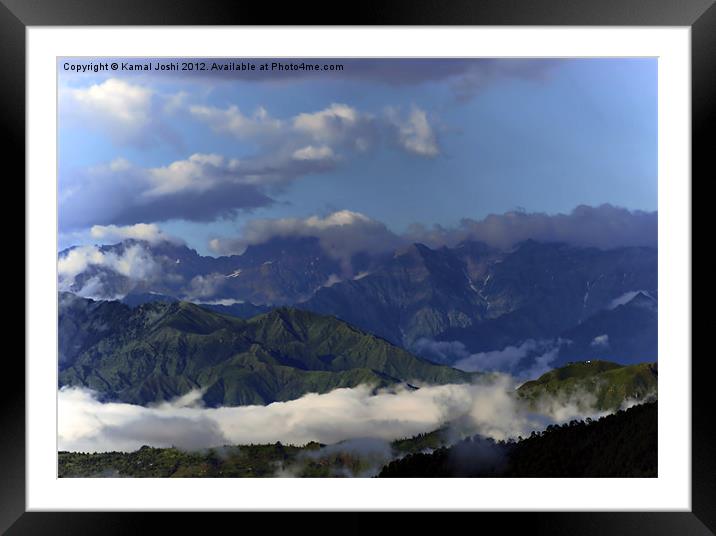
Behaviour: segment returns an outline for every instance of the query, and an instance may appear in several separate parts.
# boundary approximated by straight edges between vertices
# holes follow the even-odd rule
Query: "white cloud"
[[[334,157],[334,152],[329,146],[323,146],[315,147],[310,145],[294,151],[292,157],[297,160],[319,160],[330,159]]]
[[[105,269],[135,281],[147,281],[159,275],[161,271],[151,254],[137,243],[123,250],[119,253],[112,251],[102,251],[98,246],[80,246],[72,249],[58,259],[59,290],[69,290],[74,285],[76,277],[92,267]],[[97,296],[96,292],[101,288],[101,281],[97,278],[90,278],[82,289],[77,290],[78,294],[88,297]]]
[[[263,243],[275,237],[317,237],[323,249],[330,257],[344,262],[344,269],[349,273],[351,257],[360,252],[369,252],[373,253],[389,251],[403,242],[383,224],[361,213],[348,210],[341,210],[322,217],[315,215],[305,218],[261,219],[248,221],[239,239],[212,239],[208,244],[214,252],[221,254],[242,253],[248,245]]]
[[[211,298],[217,294],[217,293],[226,283],[227,276],[216,273],[204,275],[198,275],[192,278],[186,291],[186,298],[191,300]]]
[[[161,230],[159,226],[155,224],[138,223],[133,225],[124,226],[108,225],[109,226],[96,225],[92,226],[90,232],[91,237],[105,242],[118,242],[127,239],[133,239],[146,241],[152,244],[163,242],[178,242],[178,239],[167,234]]]
[[[177,218],[193,221],[212,221],[220,217],[232,216],[239,210],[269,205],[273,202],[267,194],[268,189],[291,180],[299,174],[326,168],[324,163],[309,161],[296,162],[289,160],[263,164],[249,160],[241,161],[216,154],[195,153],[185,159],[172,162],[164,166],[149,168],[138,167],[121,158],[104,165],[95,166],[81,173],[61,178],[60,213],[60,229],[65,232],[97,225],[130,225],[140,222],[159,222]]]
[[[301,113],[284,120],[272,118],[264,108],[259,108],[250,116],[243,114],[234,104],[225,109],[206,106],[190,106],[189,110],[193,117],[207,124],[216,132],[228,134],[243,140],[251,140],[257,142],[262,149],[259,157],[284,158],[292,156],[295,160],[331,159],[338,155],[340,149],[358,150],[362,151],[367,150],[376,134],[373,117],[345,104],[333,103],[324,109],[314,112]]]
[[[151,184],[151,188],[142,192],[144,196],[150,197],[168,195],[189,191],[202,192],[214,188],[220,182],[241,182],[240,165],[239,161],[235,159],[227,159],[217,154],[207,154],[195,153],[185,160],[174,161],[167,166],[149,169],[148,177]]]
[[[221,133],[227,133],[242,139],[248,139],[276,135],[280,133],[284,123],[280,120],[271,118],[266,110],[260,106],[251,116],[244,115],[237,106],[231,105],[226,110],[215,107],[194,105],[189,107],[190,113],[196,118],[208,124],[214,130]]]
[[[434,248],[445,246],[453,247],[463,240],[476,240],[501,249],[507,249],[522,241],[530,239],[545,242],[560,242],[580,246],[593,246],[609,249],[621,246],[656,246],[657,228],[657,212],[631,211],[610,205],[603,205],[598,207],[580,206],[569,214],[550,215],[542,213],[510,212],[499,215],[491,215],[480,221],[464,219],[457,228],[434,227],[429,229],[419,225],[411,226],[405,234],[397,235],[388,230],[385,225],[358,212],[341,210],[324,217],[316,216],[305,218],[263,219],[248,221],[239,237],[213,238],[210,242],[211,251],[222,254],[240,253],[250,244],[264,243],[274,237],[303,236],[314,236],[319,238],[327,251],[333,251],[336,258],[344,258],[358,251],[382,253],[412,242],[422,243]],[[630,301],[639,291],[632,291],[614,300],[613,306]]]
[[[609,338],[608,334],[604,334],[594,337],[594,339],[590,343],[592,347],[600,347],[605,348],[609,346]]]
[[[436,157],[440,152],[435,133],[428,119],[426,112],[414,106],[407,117],[403,118],[393,109],[388,109],[387,113],[390,120],[397,130],[397,140],[400,146],[408,152],[425,157]]]
[[[371,223],[371,219],[363,214],[348,210],[342,210],[330,214],[323,218],[314,215],[306,219],[305,222],[306,227],[323,230],[335,227],[346,226],[361,224]]]
[[[581,246],[591,246],[608,249],[623,246],[642,246],[657,247],[657,229],[658,217],[656,212],[633,211],[607,204],[595,207],[580,205],[568,214],[529,213],[522,211],[512,211],[502,214],[491,214],[481,220],[463,219],[456,228],[446,228],[439,226],[428,228],[420,224],[413,225],[405,235],[406,239],[422,242],[430,246],[455,245],[464,240],[477,240],[498,248],[508,248],[519,242],[531,239],[544,242],[561,242]]]
[[[59,94],[62,103],[59,108],[61,124],[94,131],[110,138],[116,145],[129,145],[143,149],[161,143],[170,143],[175,149],[184,150],[181,134],[166,120],[186,110],[186,104],[189,94],[183,91],[172,93],[163,93],[149,86],[116,78],[110,78],[102,82],[83,87],[60,87]]]
[[[311,113],[303,113],[299,114],[293,118],[292,123],[293,129],[298,132],[304,133],[314,140],[321,142],[332,142],[348,135],[354,131],[366,117],[362,116],[356,109],[344,104],[333,103],[326,109]]]
[[[101,133],[121,145],[132,145],[142,148],[161,142],[168,142],[178,148],[182,145],[177,134],[165,121],[165,116],[173,114],[181,108],[185,95],[181,93],[172,95],[159,94],[152,88],[111,77],[101,83],[79,88],[60,88],[60,97],[62,101],[60,119],[63,124],[67,124]]]
[[[119,79],[110,78],[100,84],[96,84],[84,89],[71,89],[70,93],[75,101],[82,106],[87,114],[104,117],[112,121],[131,128],[140,128],[146,124],[153,92],[149,89],[141,86],[131,84]]]
[[[458,423],[462,433],[480,434],[498,440],[527,434],[555,420],[564,421],[585,415],[585,409],[576,407],[574,400],[546,401],[542,406],[544,413],[532,413],[512,395],[516,384],[510,377],[497,375],[474,384],[427,386],[414,390],[400,388],[386,389],[374,394],[369,386],[337,389],[327,394],[308,394],[298,399],[261,406],[202,408],[197,403],[199,392],[151,408],[121,403],[100,403],[91,391],[79,388],[62,388],[59,393],[59,446],[60,450],[87,451],[135,450],[144,445],[163,447],[175,446],[188,449],[235,444],[280,442],[299,445],[314,441],[330,444],[345,440],[368,438],[391,440],[431,431],[449,422]]]
[[[153,90],[116,79],[112,79],[85,89],[69,90],[73,106],[62,107],[70,118],[79,119],[81,126],[98,127],[118,141],[143,145],[161,138],[180,144],[163,118],[182,109],[214,130],[256,143],[257,153],[238,159],[216,154],[197,153],[161,166],[143,169],[122,158],[78,173],[60,175],[60,230],[65,233],[94,225],[123,225],[149,221],[158,222],[179,218],[195,221],[211,221],[224,217],[234,217],[238,211],[271,205],[273,196],[299,177],[329,171],[351,154],[369,150],[381,137],[382,130],[395,136],[396,126],[385,118],[361,112],[347,104],[333,103],[324,109],[283,119],[273,119],[264,108],[259,108],[251,115],[245,115],[234,105],[225,109],[198,105],[186,106],[187,94],[158,95]],[[398,128],[400,146],[414,154],[434,156],[438,147],[424,111],[415,108]]]

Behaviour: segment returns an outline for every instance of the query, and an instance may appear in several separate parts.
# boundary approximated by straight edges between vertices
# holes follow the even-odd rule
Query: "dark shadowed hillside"
[[[509,251],[498,251],[476,242],[464,242],[456,247],[433,249],[418,243],[400,250],[373,271],[353,280],[346,280],[318,290],[313,297],[298,306],[324,314],[330,314],[408,348],[421,338],[462,342],[470,352],[483,352],[519,344],[528,339],[575,338],[578,344],[562,361],[600,356],[625,362],[656,360],[656,303],[653,298],[652,311],[634,306],[618,308],[614,304],[624,297],[641,290],[655,297],[657,288],[657,249],[635,247],[604,250],[528,240]],[[594,337],[608,335],[611,345],[591,346]]]
[[[466,440],[448,448],[443,447],[430,454],[412,454],[385,466],[379,476],[388,478],[403,477],[524,477],[550,478],[573,477],[656,477],[658,460],[657,403],[653,402],[633,407],[602,418],[597,421],[575,421],[562,425],[553,425],[540,433],[534,432],[531,437],[513,443],[497,442],[476,437]]]

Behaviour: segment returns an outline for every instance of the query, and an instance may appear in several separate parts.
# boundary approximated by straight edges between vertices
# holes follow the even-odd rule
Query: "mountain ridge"
[[[586,358],[637,362],[657,359],[657,249],[642,247],[623,247],[604,250],[555,242],[522,241],[508,250],[499,250],[477,241],[466,240],[453,247],[432,248],[416,242],[395,250],[392,256],[366,258],[353,266],[354,275],[346,274],[339,262],[328,255],[314,238],[296,239],[275,239],[264,244],[249,246],[243,254],[226,257],[202,257],[184,246],[178,249],[192,259],[175,259],[169,254],[176,246],[165,244],[145,251],[157,251],[154,258],[164,271],[158,283],[151,277],[143,279],[122,300],[135,303],[160,300],[156,295],[195,302],[219,312],[245,318],[274,307],[287,305],[340,319],[413,352],[422,351],[418,342],[461,343],[468,354],[501,350],[522,345],[526,340],[573,340],[574,344],[561,347],[556,364]],[[95,268],[79,275],[69,288],[76,292],[102,285],[109,272],[96,273]],[[140,241],[127,241],[101,250],[119,255],[128,248],[138,247]],[[129,284],[128,278],[118,278],[112,294]],[[652,300],[639,308],[640,293]],[[613,304],[634,294],[638,301]],[[461,356],[447,357],[445,363],[457,363]],[[182,272],[182,266],[191,266],[194,271]]]
[[[82,325],[83,321],[115,326],[114,332],[102,330],[72,346],[60,371],[60,385],[89,387],[110,399],[137,404],[166,401],[196,389],[202,389],[204,402],[210,406],[260,404],[297,398],[310,392],[324,393],[339,387],[352,387],[366,383],[383,386],[399,383],[458,383],[471,381],[472,375],[419,358],[383,340],[334,318],[291,308],[279,308],[246,320],[214,312],[188,302],[150,303],[134,308],[115,302],[98,307],[96,302],[62,294],[60,299],[71,304],[60,311],[60,340],[66,335],[62,327]],[[83,306],[92,310],[92,320],[83,311]]]

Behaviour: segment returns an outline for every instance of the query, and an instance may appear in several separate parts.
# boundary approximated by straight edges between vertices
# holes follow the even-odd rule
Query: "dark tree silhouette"
[[[413,454],[392,462],[384,467],[378,477],[657,477],[657,401],[633,407],[596,420],[576,421],[561,425],[551,425],[543,432],[533,432],[530,437],[516,442],[496,442],[477,437],[465,440],[449,448],[436,449],[432,454]]]

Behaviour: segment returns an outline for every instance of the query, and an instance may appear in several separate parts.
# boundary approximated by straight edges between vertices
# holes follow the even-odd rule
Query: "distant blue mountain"
[[[658,308],[657,249],[641,247],[627,247],[605,250],[527,240],[504,252],[478,242],[466,241],[454,247],[431,248],[422,244],[412,244],[383,257],[363,255],[349,276],[339,262],[325,253],[317,239],[275,239],[247,249],[242,255],[215,258],[202,256],[187,247],[169,243],[151,244],[132,240],[100,248],[103,253],[121,255],[132,247],[139,247],[160,268],[144,280],[130,279],[105,266],[91,267],[76,277],[69,290],[76,293],[88,288],[103,290],[107,299],[122,295],[124,303],[135,306],[150,302],[191,301],[216,312],[247,318],[284,304],[321,314],[331,315],[414,352],[419,340],[447,343],[459,342],[467,353],[489,352],[520,345],[527,340],[563,339],[556,364],[584,358],[605,359],[628,363],[657,360],[657,312]],[[453,362],[461,356],[446,356],[444,362]]]

